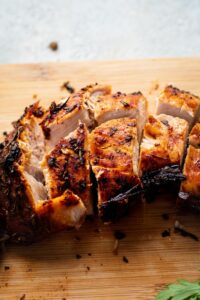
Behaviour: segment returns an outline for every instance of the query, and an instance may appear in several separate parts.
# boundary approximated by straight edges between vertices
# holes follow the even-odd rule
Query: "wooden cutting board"
[[[107,226],[98,221],[87,221],[79,231],[63,232],[44,241],[27,247],[17,246],[6,246],[5,251],[0,254],[0,299],[22,299],[31,300],[35,299],[70,300],[125,299],[154,299],[156,293],[166,284],[181,278],[192,280],[199,279],[200,259],[200,242],[174,234],[173,229],[175,220],[179,220],[188,230],[200,236],[200,216],[189,213],[177,211],[175,207],[175,197],[160,196],[155,203],[147,204],[141,204],[126,218],[113,225]],[[159,59],[111,62],[84,62],[26,65],[0,65],[0,133],[11,128],[10,122],[19,117],[25,106],[38,99],[47,104],[68,95],[67,91],[60,88],[64,81],[69,81],[77,89],[93,82],[112,84],[115,91],[131,92],[141,90],[148,97],[151,111],[155,106],[155,99],[160,89],[165,85],[170,83],[181,88],[200,94],[200,58],[190,58],[186,59]],[[115,240],[113,233],[117,228],[125,233],[127,237],[120,241],[118,255],[112,254]],[[163,238],[160,233],[171,227],[171,236]],[[163,220],[162,213],[169,213],[169,220]],[[123,262],[123,256],[127,257],[128,263]],[[77,260],[76,255],[80,255],[82,257]]]

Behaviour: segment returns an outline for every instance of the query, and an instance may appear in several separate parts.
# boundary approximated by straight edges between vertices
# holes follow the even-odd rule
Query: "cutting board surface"
[[[88,300],[107,299],[111,300],[142,299],[148,300],[153,299],[158,291],[166,284],[181,278],[192,280],[199,278],[200,260],[200,242],[174,234],[173,227],[176,219],[188,230],[200,237],[200,216],[189,213],[177,211],[175,207],[175,197],[170,196],[160,196],[155,203],[147,204],[140,204],[131,212],[129,216],[112,225],[104,225],[99,221],[87,221],[79,231],[72,230],[55,235],[41,242],[27,247],[21,246],[7,246],[0,254],[0,299],[22,299],[29,300],[45,299],[60,300],[65,299]],[[45,104],[49,104],[52,100],[57,100],[68,95],[67,91],[60,88],[64,81],[69,81],[77,89],[91,83],[110,83],[115,91],[133,92],[141,90],[149,100],[151,112],[153,111],[157,95],[164,85],[169,84],[200,94],[200,58],[189,58],[187,59],[159,59],[115,62],[84,62],[26,65],[0,65],[0,134],[11,129],[11,122],[19,117],[25,106],[39,99]],[[115,239],[113,234],[116,229],[123,231],[127,237],[119,242],[118,256],[113,254],[113,250]],[[160,233],[171,227],[171,236],[163,238]],[[163,220],[162,213],[169,213],[169,220]],[[128,259],[128,263],[123,262],[123,255]],[[78,260],[77,254],[81,256]]]

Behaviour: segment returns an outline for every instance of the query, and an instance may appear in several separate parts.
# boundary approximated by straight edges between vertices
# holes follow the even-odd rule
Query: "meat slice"
[[[144,189],[147,190],[146,197],[148,194],[151,198],[157,188],[170,183],[177,183],[184,178],[180,172],[185,150],[186,141],[188,130],[188,124],[185,120],[162,114],[157,116],[150,115],[144,128],[144,134],[140,149],[139,168],[139,172],[142,179]]]
[[[135,119],[126,118],[117,119],[108,121],[95,128],[90,135],[89,139],[90,145],[90,160],[98,185],[98,207],[100,216],[107,222],[117,218],[124,214],[127,210],[130,203],[134,203],[139,198],[135,195],[138,195],[140,191],[140,180],[138,176],[138,154],[139,150],[137,134],[136,121]],[[129,200],[132,195],[132,201]]]
[[[192,129],[189,136],[189,144],[197,148],[200,148],[200,123],[196,123]]]
[[[40,163],[44,153],[44,139],[43,132],[40,127],[41,118],[44,112],[39,106],[39,102],[28,108],[20,120],[16,122],[14,131],[10,133],[4,142],[1,146],[0,157],[0,221],[1,229],[9,235],[11,241],[16,242],[30,242],[41,238],[51,231],[55,231],[59,228],[68,227],[73,225],[78,227],[84,218],[86,210],[80,198],[72,193],[62,195],[61,198],[52,199],[47,201],[47,191],[44,182],[44,178]],[[68,219],[56,218],[56,216],[64,216],[66,215]],[[71,214],[71,221],[69,219]]]
[[[61,103],[57,104],[54,102],[50,105],[49,111],[44,119],[41,124],[47,140],[46,145],[47,143],[47,149],[51,150],[59,141],[77,128],[79,120],[86,124],[88,127],[92,126],[93,121],[90,117],[89,109],[87,103],[87,101],[90,97],[94,99],[101,94],[105,94],[110,93],[110,86],[91,85],[84,88],[78,92],[73,94],[68,98],[64,99]]]
[[[117,92],[118,93],[112,94],[100,95],[97,99],[90,98],[88,102],[89,107],[94,116],[95,121],[99,125],[105,122],[113,119],[117,119],[126,117],[133,118],[137,119],[137,122],[139,139],[140,141],[142,132],[147,115],[147,99],[143,96],[141,92],[131,93],[133,94],[128,94]]]
[[[193,128],[190,134],[189,139],[189,146],[188,148],[183,170],[183,173],[186,178],[187,179],[182,182],[179,194],[178,203],[182,205],[183,206],[187,206],[200,210],[200,124],[196,124]]]
[[[46,155],[41,165],[43,169],[45,176],[45,180],[48,192],[49,199],[60,196],[65,190],[69,189],[81,198],[87,209],[87,214],[92,214],[93,210],[92,196],[91,191],[90,168],[89,162],[88,141],[88,131],[86,127],[83,123],[79,123],[78,128],[66,137],[60,140],[58,144]]]
[[[200,111],[200,98],[188,92],[177,89],[179,88],[173,87],[172,85],[168,85],[160,95],[158,99],[157,114],[167,114],[175,117],[179,117],[185,119],[189,124],[190,129],[194,123],[198,120]]]

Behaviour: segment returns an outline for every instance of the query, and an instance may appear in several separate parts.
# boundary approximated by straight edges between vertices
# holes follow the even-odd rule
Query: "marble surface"
[[[15,63],[72,60],[89,60],[122,59],[151,57],[182,56],[196,56],[200,55],[200,0],[123,0],[34,0],[0,0],[0,63]],[[53,51],[48,48],[49,43],[53,41],[57,41],[59,47],[57,51]]]

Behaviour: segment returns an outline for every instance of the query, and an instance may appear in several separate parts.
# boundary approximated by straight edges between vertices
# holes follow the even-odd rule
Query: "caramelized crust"
[[[153,171],[164,167],[168,165],[177,165],[181,166],[184,153],[185,146],[188,129],[188,125],[186,121],[182,119],[173,117],[168,115],[161,115],[157,116],[149,116],[148,120],[144,128],[144,135],[143,140],[141,146],[139,164],[140,176],[147,172]]]
[[[187,205],[196,209],[200,210],[200,137],[200,128],[199,124],[196,124],[193,128],[190,134],[189,139],[189,144],[190,144],[187,150],[187,154],[183,170],[183,173],[186,178],[186,180],[182,182],[180,190],[178,202],[182,205]]]
[[[45,220],[49,223],[51,231],[60,230],[67,228],[74,227],[79,228],[83,222],[86,214],[86,209],[83,203],[80,198],[71,191],[67,189],[62,195],[52,199],[44,201],[38,201],[35,207],[36,212],[39,217]]]
[[[89,109],[87,103],[87,101],[90,97],[95,99],[98,95],[110,93],[110,87],[108,86],[91,85],[84,88],[78,92],[73,94],[68,98],[62,101],[61,103],[57,104],[54,101],[49,108],[49,112],[44,119],[41,124],[47,140],[47,145],[50,150],[58,143],[60,139],[66,136],[77,128],[79,120],[80,120],[88,126],[92,126],[92,119],[90,119]]]
[[[188,121],[191,126],[195,121],[196,121],[199,116],[200,100],[200,98],[188,92],[180,90],[176,88],[171,85],[168,85],[160,95],[158,101],[157,115],[162,113],[171,115],[175,117],[179,117],[184,119]]]
[[[182,183],[181,188],[181,192],[188,193],[195,196],[200,197],[200,149],[196,149],[195,147],[191,146],[189,146],[184,166],[183,173],[186,177],[186,180]]]
[[[60,196],[66,189],[70,189],[72,191],[82,199],[87,208],[89,214],[91,214],[93,210],[92,207],[91,190],[90,171],[89,161],[88,146],[88,130],[84,124],[80,123],[77,129],[68,136],[60,140],[60,141],[51,152],[46,155],[41,165],[43,169],[45,175],[45,179],[48,191],[49,198],[54,198]]]
[[[192,145],[197,148],[200,148],[200,123],[197,123],[192,129],[189,136],[189,141],[190,145]]]
[[[72,194],[69,190],[59,198],[55,199],[47,200],[47,194],[42,171],[40,167],[39,162],[43,154],[41,148],[43,149],[45,145],[41,145],[44,141],[41,135],[42,132],[39,127],[39,123],[41,120],[41,114],[37,117],[39,111],[41,110],[38,103],[26,110],[22,118],[15,123],[15,130],[7,136],[5,142],[1,144],[0,155],[0,217],[1,233],[5,233],[9,235],[10,241],[17,242],[32,242],[40,239],[45,236],[50,232],[55,231],[59,228],[63,227],[79,226],[84,218],[86,209],[78,196]],[[44,210],[43,203],[45,201],[45,207],[51,208],[52,214],[49,218],[49,210]],[[75,205],[68,206],[72,201]],[[67,205],[62,205],[65,201]]]
[[[140,138],[146,117],[147,111],[147,102],[145,98],[140,91],[132,94],[127,94],[119,92],[111,95],[111,94],[100,96],[94,101],[91,98],[88,102],[90,109],[94,115],[94,118],[98,125],[110,120],[114,119],[125,118],[123,117],[137,118],[138,122],[138,128],[139,138]]]
[[[102,209],[102,205],[109,202],[113,198],[137,185],[140,185],[140,181],[138,177],[138,170],[137,166],[138,158],[138,147],[136,123],[135,119],[124,118],[122,119],[112,120],[104,123],[93,130],[90,136],[90,160],[98,185],[98,207],[101,215],[104,219],[104,210]],[[128,196],[126,199],[120,200],[112,208],[110,212],[110,219],[111,219],[120,215],[124,209],[122,210],[123,205],[128,204]],[[120,204],[120,210],[115,209]],[[107,214],[106,220],[107,222],[109,216]]]

